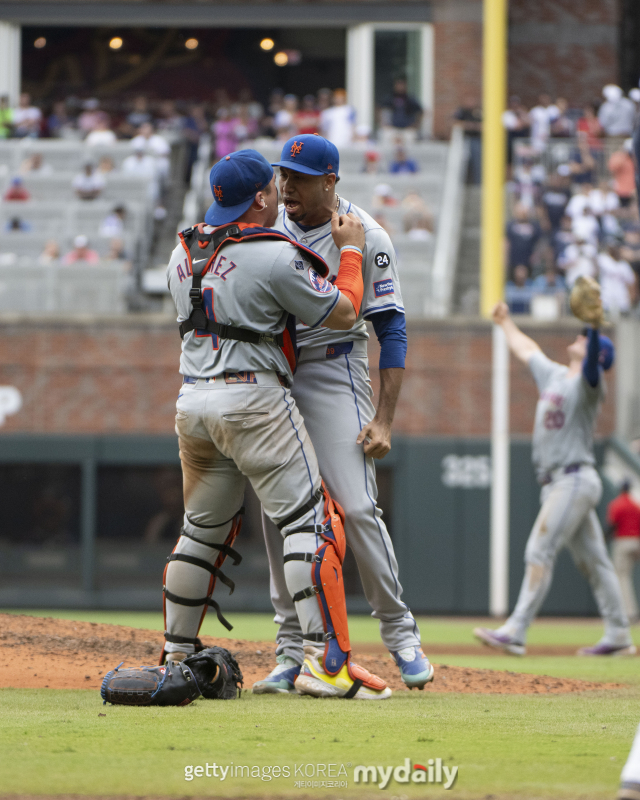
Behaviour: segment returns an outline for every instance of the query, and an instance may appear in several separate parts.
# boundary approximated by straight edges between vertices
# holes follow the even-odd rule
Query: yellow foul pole
[[[505,137],[502,119],[506,98],[507,44],[507,0],[484,0],[483,53],[483,120],[481,268],[481,315],[488,317],[494,304],[504,297],[504,258],[503,254],[504,220]],[[504,332],[500,326],[494,325],[492,332],[492,422],[491,445],[492,469],[490,526],[489,611],[494,616],[503,617],[509,609],[509,510],[510,490],[509,391],[509,352]]]
[[[504,224],[505,138],[502,117],[506,104],[507,40],[507,0],[484,0],[483,41],[483,125],[482,148],[482,217],[481,260],[481,315],[488,318],[494,304],[503,298],[504,288],[504,267],[503,246]]]

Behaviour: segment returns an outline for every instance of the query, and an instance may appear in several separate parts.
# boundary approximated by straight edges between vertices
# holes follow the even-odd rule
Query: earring
[[[329,190],[328,187],[325,187],[325,191],[328,191]]]

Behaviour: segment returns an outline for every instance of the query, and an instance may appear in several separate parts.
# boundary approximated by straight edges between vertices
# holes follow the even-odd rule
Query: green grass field
[[[572,656],[509,658],[478,649],[478,655],[437,655],[434,662],[626,683],[622,690],[551,696],[526,696],[398,693],[384,703],[352,703],[285,696],[260,698],[246,692],[239,702],[200,701],[183,708],[152,709],[103,706],[95,691],[0,690],[0,793],[112,795],[156,795],[232,797],[363,797],[550,798],[612,798],[640,716],[640,679],[637,659],[585,659]],[[457,780],[448,792],[441,783],[413,784],[391,780],[384,790],[375,783],[354,783],[355,766],[381,767],[384,773],[405,763],[426,765],[439,757],[446,768],[459,767]],[[597,640],[602,626],[597,622],[544,621],[532,628],[531,643],[585,645]],[[471,620],[420,619],[427,654],[429,643],[471,644]],[[59,612],[60,617],[162,629],[160,615],[118,612]],[[235,615],[233,635],[258,641],[271,638],[276,629],[267,615]],[[377,624],[367,617],[352,620],[352,639],[357,642],[378,641]],[[185,768],[215,764],[217,774],[185,780]],[[296,786],[296,782],[348,781],[348,787]],[[251,770],[232,772],[239,767],[251,767],[262,777],[251,777]],[[268,781],[276,767],[282,775]],[[317,775],[317,765],[324,765],[324,775]]]

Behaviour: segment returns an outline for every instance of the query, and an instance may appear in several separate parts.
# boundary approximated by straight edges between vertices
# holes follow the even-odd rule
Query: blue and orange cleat
[[[253,684],[252,688],[252,692],[256,694],[265,694],[296,693],[295,682],[301,670],[301,666],[290,657],[283,654],[276,657],[277,665],[266,678]]]

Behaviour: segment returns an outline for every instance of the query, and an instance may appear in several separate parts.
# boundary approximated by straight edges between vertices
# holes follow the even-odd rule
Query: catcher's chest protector
[[[296,322],[294,315],[288,315],[284,331],[274,336],[259,333],[250,329],[221,324],[207,317],[204,309],[201,286],[202,278],[213,266],[219,251],[228,244],[260,240],[282,240],[293,244],[305,253],[306,257],[312,262],[314,269],[324,278],[330,273],[326,262],[316,253],[303,245],[293,241],[283,233],[268,228],[242,223],[233,223],[216,229],[208,233],[204,232],[205,223],[200,224],[179,233],[179,238],[187,256],[187,275],[192,277],[192,287],[190,294],[193,310],[188,320],[179,325],[181,337],[193,329],[212,333],[222,338],[228,338],[255,344],[267,342],[277,344],[282,350],[292,371],[297,368]],[[194,269],[194,263],[199,264]]]

